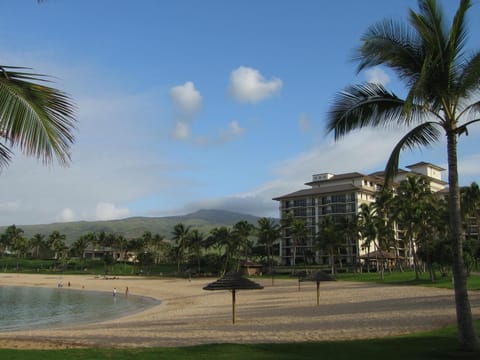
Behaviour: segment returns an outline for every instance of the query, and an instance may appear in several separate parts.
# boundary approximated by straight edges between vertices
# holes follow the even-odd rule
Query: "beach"
[[[271,343],[359,339],[385,337],[432,329],[456,323],[453,290],[414,286],[392,286],[342,281],[322,282],[320,288],[320,304],[316,305],[316,284],[312,282],[302,282],[299,288],[297,279],[275,280],[274,286],[269,278],[252,279],[264,286],[264,290],[239,290],[236,294],[236,323],[232,325],[232,297],[230,291],[204,291],[203,287],[216,279],[212,278],[184,279],[129,277],[104,278],[90,275],[62,276],[63,284],[70,282],[70,289],[112,292],[115,287],[119,297],[125,296],[126,286],[130,295],[148,296],[160,300],[160,304],[141,312],[102,322],[47,329],[0,332],[0,348],[33,348],[38,349],[92,347],[112,348],[133,347],[160,347],[183,346],[211,343]],[[58,275],[10,274],[0,274],[0,286],[27,286],[58,287]],[[480,318],[480,292],[469,292],[474,318]]]

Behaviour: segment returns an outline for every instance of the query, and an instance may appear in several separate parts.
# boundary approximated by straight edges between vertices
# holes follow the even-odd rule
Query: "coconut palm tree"
[[[468,133],[468,127],[479,120],[478,115],[480,104],[475,98],[480,86],[480,51],[471,52],[466,49],[467,32],[466,23],[466,14],[471,5],[471,0],[461,0],[451,25],[446,24],[444,15],[435,0],[418,0],[419,11],[409,10],[409,26],[392,20],[386,20],[369,27],[362,37],[355,59],[358,63],[358,71],[382,64],[393,70],[406,85],[407,91],[405,98],[401,98],[392,92],[387,91],[382,85],[369,83],[350,86],[338,94],[330,111],[327,128],[338,139],[354,130],[366,127],[378,127],[397,126],[408,131],[394,148],[386,165],[386,177],[390,180],[398,168],[399,156],[402,150],[429,145],[442,139],[444,134],[447,142],[449,197],[449,225],[454,257],[453,266],[457,320],[460,346],[464,349],[480,351],[480,342],[475,332],[466,283],[466,273],[463,258],[463,244],[465,236],[461,229],[459,183],[457,160],[457,144],[459,136]]]
[[[242,248],[244,257],[244,262],[247,263],[248,261],[248,255],[252,248],[252,242],[248,239],[252,234],[254,230],[254,226],[245,220],[241,220],[234,224],[233,229],[233,234],[237,237],[240,242],[240,247]]]
[[[332,275],[336,273],[336,261],[335,256],[339,251],[340,246],[345,243],[345,238],[344,234],[340,225],[336,223],[334,218],[330,216],[325,216],[327,217],[323,217],[319,224],[319,229],[316,240],[317,244],[317,248],[324,251],[328,254],[330,267],[331,267],[331,273]]]
[[[405,241],[408,243],[408,251],[410,256],[413,260],[414,269],[416,274],[416,280],[419,280],[419,266],[417,252],[421,238],[419,235],[423,223],[425,223],[428,214],[424,211],[431,200],[431,191],[426,179],[416,176],[410,176],[405,180],[401,181],[397,189],[397,195],[394,200],[394,217],[400,227],[404,232]]]
[[[363,242],[361,245],[363,249],[367,248],[367,271],[371,270],[370,269],[370,256],[372,244],[375,251],[376,245],[377,234],[376,221],[376,214],[375,205],[372,203],[361,203],[357,217],[357,228],[358,232],[363,240]]]
[[[71,100],[65,93],[45,85],[49,81],[44,75],[27,72],[28,68],[0,65],[0,137],[2,141],[0,145],[0,167],[6,166],[12,158],[12,148],[18,148],[27,155],[39,158],[43,163],[50,164],[56,158],[61,165],[67,165],[70,160],[69,150],[74,140],[73,131],[75,127],[74,110]]]
[[[45,239],[45,235],[38,233],[37,233],[31,237],[29,241],[29,244],[32,251],[32,257],[37,258],[37,260],[40,256],[40,253],[42,248],[46,248],[47,246]]]
[[[204,246],[205,239],[205,235],[202,233],[197,229],[193,229],[190,233],[188,237],[188,246],[192,251],[193,255],[196,257],[197,267],[197,273],[200,273],[201,269],[201,261],[202,249]]]
[[[259,243],[265,246],[267,256],[267,260],[269,267],[269,273],[273,275],[272,262],[272,258],[273,246],[275,242],[280,238],[280,226],[276,222],[268,218],[264,217],[257,220],[257,229],[256,231]]]
[[[184,260],[185,256],[188,246],[188,238],[190,230],[190,226],[186,226],[181,223],[175,225],[172,234],[172,238],[176,243],[176,249],[177,267],[177,271],[180,272],[180,265]]]

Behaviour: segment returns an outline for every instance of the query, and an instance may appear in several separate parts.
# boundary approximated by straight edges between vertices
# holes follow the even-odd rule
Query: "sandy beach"
[[[162,303],[142,312],[129,315],[113,320],[91,324],[49,329],[8,332],[0,332],[0,348],[25,348],[124,347],[182,346],[209,343],[241,343],[294,342],[353,339],[383,337],[431,329],[455,323],[453,290],[404,286],[388,286],[340,281],[321,283],[320,304],[316,306],[316,284],[308,282],[302,283],[299,292],[297,280],[276,280],[273,287],[270,279],[257,279],[265,288],[261,290],[237,291],[237,324],[231,324],[231,293],[227,291],[204,291],[202,287],[217,279],[156,279],[137,277],[123,277],[115,279],[96,278],[91,276],[63,276],[63,283],[71,282],[71,288],[111,292],[114,287],[120,290],[118,296],[125,296],[123,290],[128,286],[130,293],[159,299]],[[0,285],[56,287],[59,277],[52,275],[0,274]],[[476,318],[480,317],[480,292],[470,292],[473,313]]]

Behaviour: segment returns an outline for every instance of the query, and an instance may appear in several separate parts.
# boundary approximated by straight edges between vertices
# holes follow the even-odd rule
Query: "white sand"
[[[201,288],[216,279],[195,279],[191,281],[175,279],[155,279],[136,277],[123,277],[112,280],[96,279],[92,276],[63,276],[63,284],[71,282],[71,288],[111,292],[115,286],[121,296],[125,296],[123,291],[127,285],[131,294],[153,297],[162,300],[161,304],[142,312],[99,323],[51,329],[8,332],[0,333],[0,347],[7,348],[131,347],[180,346],[209,343],[252,343],[318,341],[383,337],[431,329],[455,323],[454,291],[427,287],[389,286],[338,281],[321,283],[320,306],[316,306],[316,284],[307,282],[302,283],[299,292],[297,280],[276,280],[273,287],[269,279],[256,280],[266,287],[262,290],[237,291],[237,324],[232,324],[231,292],[225,291],[206,291]],[[0,285],[57,287],[58,276],[48,275],[0,274]],[[480,292],[469,292],[474,316],[480,318]]]

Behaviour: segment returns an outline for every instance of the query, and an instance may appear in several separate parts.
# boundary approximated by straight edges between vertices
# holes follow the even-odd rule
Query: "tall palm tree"
[[[279,225],[269,218],[264,217],[257,220],[257,229],[256,231],[259,243],[265,246],[266,251],[267,255],[267,260],[269,267],[269,273],[273,274],[272,263],[272,258],[273,246],[276,241],[280,238],[280,229]]]
[[[47,246],[45,239],[45,235],[39,233],[35,233],[30,239],[30,246],[32,250],[32,253],[33,257],[38,259],[40,256],[41,249]]]
[[[254,226],[245,220],[241,220],[234,224],[233,228],[233,232],[240,242],[240,247],[242,248],[245,262],[246,264],[248,261],[248,256],[250,250],[251,252],[252,244],[250,240],[249,242],[249,238],[252,234],[254,230]]]
[[[74,140],[73,131],[75,127],[74,107],[68,95],[56,89],[46,86],[48,79],[44,75],[26,72],[27,68],[0,65],[0,137],[2,141],[0,145],[0,167],[6,166],[12,158],[12,148],[17,147],[28,156],[33,156],[41,159],[43,163],[51,164],[55,157],[61,165],[66,165],[70,160],[69,150]]]
[[[172,234],[172,238],[176,243],[177,270],[180,273],[180,265],[184,260],[188,245],[188,238],[190,230],[190,226],[185,226],[184,224],[180,223],[175,225]]]
[[[373,203],[361,203],[357,217],[357,229],[362,239],[363,239],[362,248],[367,249],[367,271],[371,270],[370,269],[370,251],[372,244],[375,251],[376,245],[377,234],[376,221],[376,211],[375,207]]]
[[[404,232],[405,241],[408,243],[408,252],[413,261],[414,268],[416,275],[416,280],[419,280],[419,268],[417,250],[422,237],[419,236],[422,225],[429,214],[424,211],[431,200],[432,193],[426,179],[416,176],[410,176],[401,182],[397,189],[397,195],[394,200],[394,218]]]
[[[317,237],[317,246],[319,250],[323,250],[328,254],[331,271],[331,275],[335,274],[336,270],[336,263],[335,254],[339,252],[339,248],[345,241],[345,237],[340,225],[336,223],[334,218],[330,216],[326,216],[320,221],[319,225],[319,229]]]
[[[366,127],[380,127],[395,126],[408,129],[407,133],[394,148],[386,167],[387,179],[391,178],[398,168],[400,152],[404,149],[425,146],[438,141],[446,135],[447,144],[449,196],[449,227],[454,256],[453,266],[457,320],[460,346],[464,349],[480,351],[480,342],[475,332],[466,283],[466,274],[463,257],[463,244],[465,236],[461,229],[459,183],[457,160],[457,142],[460,134],[468,134],[468,127],[479,120],[478,115],[480,104],[474,97],[480,86],[480,52],[466,52],[467,27],[465,17],[471,5],[471,0],[461,0],[450,27],[445,22],[443,13],[435,0],[418,0],[419,11],[409,10],[409,26],[388,19],[369,27],[363,36],[357,53],[358,71],[382,64],[393,70],[406,85],[407,93],[404,99],[385,89],[382,85],[370,83],[350,86],[338,94],[330,111],[327,130],[334,133],[336,140],[354,130]]]
[[[193,229],[189,235],[188,238],[188,246],[192,251],[195,257],[196,257],[197,267],[197,273],[200,273],[201,269],[201,261],[202,249],[204,246],[205,239],[205,235],[202,233],[197,229]]]

